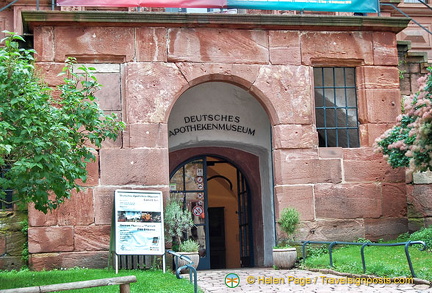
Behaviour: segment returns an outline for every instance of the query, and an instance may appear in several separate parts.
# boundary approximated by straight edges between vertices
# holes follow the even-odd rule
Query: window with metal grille
[[[319,147],[339,147],[352,148],[359,147],[359,130],[357,102],[355,77],[355,68],[347,67],[315,67],[314,72],[315,96],[316,126],[319,136]]]
[[[0,191],[2,191],[5,193],[0,193],[0,210],[11,210],[13,209],[12,198],[13,191],[8,189],[9,190],[3,190],[0,185]],[[0,178],[3,178],[5,173],[10,169],[0,167]]]

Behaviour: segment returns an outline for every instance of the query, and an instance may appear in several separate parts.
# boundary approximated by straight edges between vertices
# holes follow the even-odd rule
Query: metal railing
[[[197,283],[197,273],[196,269],[192,266],[193,262],[191,260],[188,256],[182,255],[171,250],[167,250],[166,252],[173,255],[176,269],[176,277],[179,279],[183,278],[180,274],[183,269],[187,269],[189,272],[189,276],[190,282],[194,284],[194,292],[197,293],[198,288]],[[188,263],[187,264],[179,267],[179,261],[180,259],[184,260]]]
[[[3,7],[0,8],[0,12],[1,12],[6,9],[18,2],[20,0],[15,0],[11,2]],[[51,10],[55,10],[56,0],[51,0]],[[40,8],[40,0],[36,0],[36,10],[39,10]]]
[[[382,3],[379,5],[384,6],[389,6],[396,10],[403,15],[408,18],[417,25],[428,33],[432,35],[432,31],[431,31],[427,28],[414,19],[406,13],[404,12],[400,9],[394,5],[389,3]],[[427,5],[428,9],[429,8],[431,7]],[[421,3],[425,4],[426,3],[420,2]]]
[[[386,246],[390,247],[395,246],[405,246],[405,253],[410,270],[413,277],[416,277],[409,252],[408,247],[414,245],[422,245],[422,248],[418,248],[421,251],[425,250],[427,246],[424,241],[411,241],[395,243],[388,243],[356,242],[348,242],[332,241],[334,242],[328,241],[301,241],[302,245],[302,252],[303,262],[306,258],[306,245],[311,244],[328,244],[329,258],[329,263],[331,267],[334,267],[333,262],[333,258],[332,251],[334,246],[339,245],[352,245],[361,246],[361,256],[363,269],[363,273],[367,272],[366,271],[366,264],[365,260],[364,251],[365,247],[370,246]]]

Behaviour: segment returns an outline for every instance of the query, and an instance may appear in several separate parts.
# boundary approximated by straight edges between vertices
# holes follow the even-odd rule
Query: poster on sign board
[[[162,192],[158,191],[115,190],[115,252],[119,255],[161,255],[165,253],[163,213],[163,201]]]

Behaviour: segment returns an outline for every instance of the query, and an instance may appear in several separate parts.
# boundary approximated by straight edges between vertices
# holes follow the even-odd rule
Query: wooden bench
[[[123,277],[117,277],[101,279],[74,282],[57,284],[40,286],[19,288],[13,289],[0,290],[0,293],[31,293],[54,292],[68,290],[89,288],[116,285],[120,285],[120,293],[130,293],[130,283],[137,282],[136,276],[125,276]]]

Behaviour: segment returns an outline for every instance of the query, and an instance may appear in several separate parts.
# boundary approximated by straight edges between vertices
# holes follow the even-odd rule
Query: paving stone
[[[258,292],[296,292],[319,293],[348,292],[369,293],[392,292],[398,293],[415,292],[432,292],[432,288],[430,284],[426,282],[427,284],[417,282],[417,284],[372,284],[368,285],[344,284],[335,284],[331,282],[342,282],[347,279],[348,275],[338,275],[320,272],[314,272],[296,269],[290,270],[275,270],[271,268],[246,268],[242,269],[232,269],[218,270],[198,271],[198,286],[205,292],[247,292],[251,293]],[[238,275],[240,279],[240,283],[238,287],[234,288],[229,288],[224,284],[225,276],[230,273],[234,273]],[[302,281],[309,280],[309,284],[299,284]],[[254,277],[249,279],[247,277]]]

